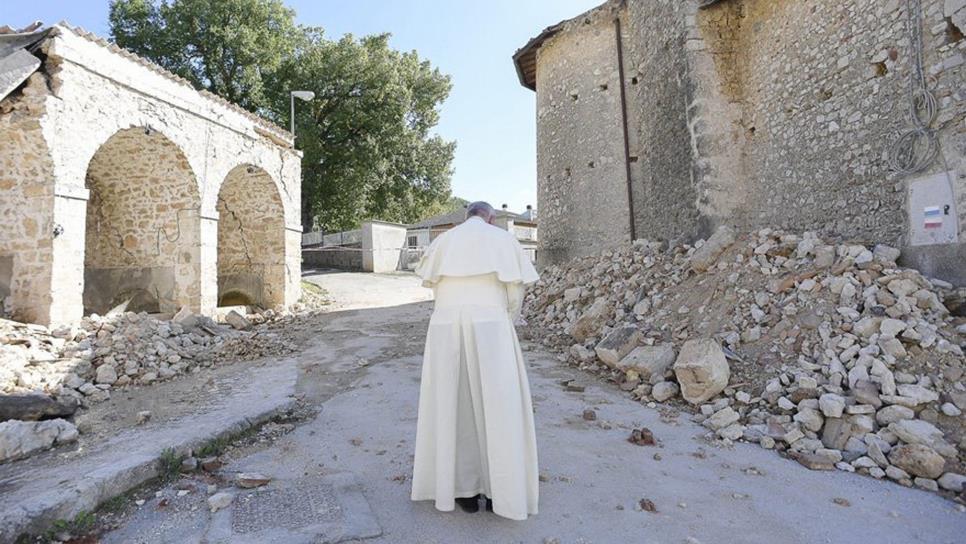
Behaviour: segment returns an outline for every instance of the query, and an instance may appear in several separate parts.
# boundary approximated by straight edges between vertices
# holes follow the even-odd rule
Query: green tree
[[[316,99],[300,108],[306,113],[297,116],[297,135],[306,160],[303,164],[303,222],[314,216],[325,230],[354,229],[363,219],[372,218],[409,223],[417,220],[428,208],[450,197],[451,166],[455,145],[431,133],[439,118],[438,105],[447,97],[451,87],[450,80],[413,52],[398,52],[389,47],[389,34],[357,38],[347,35],[336,41],[324,39],[321,29],[306,29],[295,54],[275,75],[272,87],[280,89],[306,89],[316,92]],[[280,112],[288,105],[287,93],[277,92],[275,109]]]
[[[290,57],[298,35],[294,11],[285,7],[281,0],[177,0],[156,2],[152,0],[111,0],[109,18],[112,38],[117,44],[153,61],[192,82],[197,88],[208,90],[253,111],[261,111],[267,102],[264,90],[264,76],[278,69],[284,60]]]
[[[447,214],[458,211],[464,211],[466,207],[470,204],[470,201],[456,196],[452,196],[448,199],[443,201],[439,201],[425,208],[417,219],[417,221],[421,221],[439,215]]]
[[[353,228],[368,217],[410,223],[450,198],[451,166],[455,145],[432,133],[439,119],[438,106],[446,99],[452,86],[449,79],[413,52],[398,52],[389,47],[389,34],[354,38],[350,34],[336,41],[325,39],[320,28],[297,27],[294,12],[277,0],[112,0],[110,7],[111,34],[116,43],[150,59],[205,89],[280,123],[289,122],[289,90],[299,89],[315,91],[317,98],[309,104],[300,103],[297,121],[298,147],[303,150],[303,225],[309,227],[316,219],[326,231]]]

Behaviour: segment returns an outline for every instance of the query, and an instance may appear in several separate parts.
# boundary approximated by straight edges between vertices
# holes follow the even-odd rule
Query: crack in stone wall
[[[723,222],[745,229],[775,227],[797,231],[811,230],[852,240],[902,245],[907,239],[911,211],[907,210],[907,181],[889,173],[885,157],[900,130],[907,128],[910,44],[905,27],[905,1],[882,0],[725,0],[699,10],[694,0],[629,0],[609,5],[606,17],[598,10],[568,22],[537,51],[538,177],[543,247],[544,262],[560,262],[620,239],[626,213],[618,195],[625,173],[597,159],[608,143],[620,144],[620,116],[603,97],[620,82],[605,78],[617,58],[609,24],[619,14],[625,29],[625,63],[630,113],[636,136],[632,141],[635,221],[640,238],[689,240],[706,236]],[[953,179],[956,202],[966,201],[966,126],[966,43],[960,30],[966,22],[966,4],[960,1],[922,0],[925,69],[929,85],[939,100],[939,135]],[[966,225],[966,206],[959,205],[959,225]],[[940,160],[929,171],[943,171]],[[588,160],[597,167],[587,172]]]
[[[102,312],[109,306],[123,301],[118,299],[146,292],[152,296],[143,297],[145,306],[154,311],[175,311],[182,306],[198,307],[198,211],[200,204],[195,177],[183,154],[174,143],[156,131],[140,127],[120,131],[103,144],[91,160],[86,181],[92,195],[87,204],[87,225],[85,263],[85,305],[89,311]],[[126,281],[117,282],[118,276],[123,276]],[[168,291],[173,282],[173,292]]]
[[[254,241],[248,244],[254,266],[267,266],[266,281],[272,306],[297,303],[299,296],[300,235],[284,225],[299,225],[300,153],[286,146],[286,142],[269,136],[249,117],[65,27],[51,34],[41,47],[42,68],[0,103],[0,258],[6,299],[6,305],[17,319],[48,324],[73,323],[83,315],[85,291],[91,288],[121,297],[138,291],[145,300],[162,299],[165,311],[175,311],[183,305],[194,311],[211,314],[218,302],[218,195],[230,171],[240,164],[249,164],[275,175],[256,197],[259,204],[271,193],[273,220],[278,226],[272,259],[258,259]],[[150,157],[135,158],[114,168],[118,186],[131,185],[145,196],[119,206],[112,192],[88,182],[90,164],[107,163],[105,143],[133,127],[152,128],[156,136],[170,140],[169,148],[144,146]],[[172,178],[182,169],[190,173],[183,188],[193,196],[189,203],[177,202],[147,177]],[[142,176],[137,169],[155,167],[159,162],[169,169]],[[230,209],[242,217],[246,213],[231,203]],[[85,248],[89,229],[95,244]],[[245,223],[246,241],[252,227]],[[114,296],[101,301],[106,307]]]
[[[226,304],[232,301],[248,301],[259,306],[272,307],[280,304],[284,296],[286,263],[284,257],[285,231],[282,219],[282,200],[269,173],[262,169],[249,165],[242,165],[232,170],[226,178],[218,196],[217,208],[219,216],[218,233],[218,266],[219,304]]]

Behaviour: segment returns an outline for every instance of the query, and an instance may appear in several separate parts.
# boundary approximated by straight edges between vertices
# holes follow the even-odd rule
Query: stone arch
[[[119,130],[99,147],[88,164],[85,181],[90,194],[86,209],[86,220],[83,297],[85,313],[101,313],[129,300],[127,310],[171,313],[183,306],[200,311],[201,276],[200,257],[200,196],[197,179],[182,149],[163,134],[147,126]]]
[[[219,219],[217,269],[219,306],[251,305],[269,308],[285,304],[285,217],[283,201],[273,178],[265,169],[249,164],[235,166],[228,174],[219,188],[216,207]]]

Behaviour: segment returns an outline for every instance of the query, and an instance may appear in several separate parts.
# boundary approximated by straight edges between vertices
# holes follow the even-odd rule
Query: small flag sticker
[[[933,206],[935,207],[924,207],[924,229],[933,229],[942,228],[943,220],[941,208]]]

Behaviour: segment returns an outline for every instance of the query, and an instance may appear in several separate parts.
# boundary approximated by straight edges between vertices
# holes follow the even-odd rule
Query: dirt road
[[[670,409],[644,407],[613,387],[559,363],[554,355],[526,345],[535,404],[541,472],[541,513],[525,522],[512,522],[488,513],[437,512],[429,502],[414,503],[408,500],[422,342],[432,305],[414,277],[343,274],[307,275],[306,279],[327,288],[342,309],[323,315],[304,331],[297,389],[312,415],[272,441],[255,441],[226,453],[220,480],[188,475],[163,488],[142,490],[118,515],[115,529],[103,536],[103,543],[214,542],[290,542],[457,543],[822,543],[857,542],[934,544],[959,542],[966,529],[966,516],[956,504],[933,494],[851,474],[811,471],[756,446],[740,444],[731,449],[716,449],[703,440],[703,428]],[[267,486],[253,490],[238,489],[229,483],[237,472],[259,472],[273,479]],[[650,427],[659,444],[644,448],[626,441],[632,428]],[[211,491],[232,493],[232,504],[212,515],[206,501]],[[584,392],[568,391],[560,383],[572,379],[585,386]],[[581,414],[588,408],[596,410],[597,421],[586,421]],[[656,511],[641,510],[641,499],[652,501]]]

